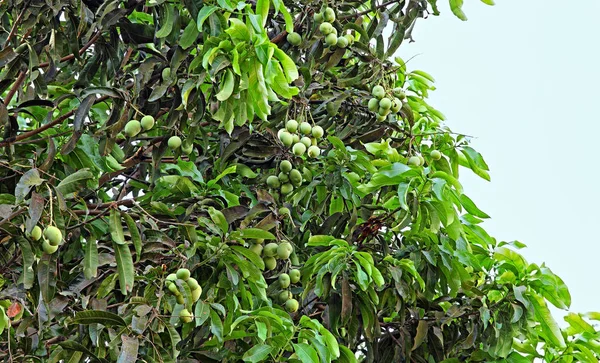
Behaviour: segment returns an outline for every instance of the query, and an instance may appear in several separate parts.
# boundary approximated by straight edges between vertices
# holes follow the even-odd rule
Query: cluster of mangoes
[[[412,166],[422,166],[425,164],[425,160],[423,156],[419,154],[420,155],[414,155],[409,157],[407,163]],[[438,150],[433,149],[430,153],[430,157],[434,160],[440,160],[442,157],[442,153]]]
[[[279,301],[285,308],[287,312],[293,313],[297,311],[299,307],[299,302],[293,298],[293,294],[289,289],[291,284],[295,284],[299,282],[301,277],[300,270],[296,269],[292,269],[287,273],[281,273],[278,277],[277,282],[281,290],[278,296]]]
[[[386,91],[384,87],[380,85],[377,85],[373,87],[371,92],[373,96],[368,102],[368,109],[372,112],[377,113],[377,121],[384,121],[390,113],[398,113],[402,107],[402,100],[406,98],[404,91],[400,88],[394,88],[391,93]]]
[[[320,148],[317,146],[318,140],[324,136],[324,132],[323,128],[317,125],[311,126],[308,122],[304,121],[300,123],[293,119],[287,121],[284,128],[280,129],[278,132],[278,137],[285,147],[291,148],[293,154],[297,156],[303,156],[306,152],[308,156],[312,158],[317,158],[321,152]]]
[[[287,260],[294,251],[293,245],[289,241],[284,241],[278,244],[274,242],[269,243],[263,246],[264,239],[256,239],[254,244],[249,245],[250,250],[255,253],[262,258],[266,269],[270,271],[275,269],[277,266],[277,259]]]
[[[33,241],[39,241],[43,235],[42,247],[43,251],[48,254],[52,254],[56,252],[63,241],[63,237],[61,231],[57,227],[53,226],[48,226],[42,231],[40,227],[36,225],[29,234],[29,238]]]
[[[324,41],[327,46],[334,47],[345,48],[354,43],[355,39],[352,34],[345,34],[338,37],[338,32],[333,24],[336,19],[336,14],[334,9],[330,7],[326,7],[322,12],[316,13],[314,15],[314,20],[318,23],[320,23],[319,28],[320,32],[325,36]]]
[[[128,138],[133,138],[139,134],[142,130],[147,131],[151,130],[155,124],[155,120],[153,116],[149,115],[145,115],[139,120],[130,120],[125,126],[123,131]],[[193,145],[191,144],[182,146],[182,140],[179,136],[175,135],[169,138],[167,142],[169,148],[175,151],[181,147],[182,153],[186,154],[190,154],[193,150]],[[163,71],[163,78],[164,76],[164,71],[167,70],[170,75],[170,69],[166,67]]]
[[[270,175],[266,180],[268,187],[272,189],[279,189],[281,195],[286,196],[293,192],[294,188],[301,186],[303,182],[312,180],[312,173],[308,168],[304,167],[302,172],[294,168],[291,162],[287,160],[280,161],[279,172],[277,175]]]
[[[185,304],[185,300],[178,287],[176,281],[179,280],[186,283],[190,289],[193,301],[195,302],[199,300],[202,290],[197,280],[191,277],[190,271],[185,268],[181,268],[175,273],[169,274],[166,278],[165,284],[168,289],[175,297],[178,304]],[[192,314],[184,307],[179,314],[180,320],[185,323],[190,323],[193,319]]]

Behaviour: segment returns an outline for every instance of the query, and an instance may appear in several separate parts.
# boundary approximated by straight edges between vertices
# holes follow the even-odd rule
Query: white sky
[[[570,2],[554,0],[496,0],[497,6],[490,7],[476,0],[465,1],[464,9],[469,19],[464,23],[452,15],[445,0],[440,0],[441,15],[419,21],[413,34],[416,43],[401,45],[400,54],[405,60],[417,54],[408,64],[408,69],[421,69],[431,74],[436,80],[437,90],[431,94],[430,103],[446,115],[448,126],[454,131],[476,136],[471,145],[482,153],[490,167],[492,182],[488,183],[465,170],[460,178],[467,194],[478,206],[493,218],[484,225],[488,232],[499,240],[519,240],[529,246],[521,252],[530,262],[545,263],[566,282],[573,296],[571,310],[577,312],[600,311],[599,267],[600,263],[600,237],[594,226],[600,225],[600,168],[597,149],[600,121],[596,108],[600,102],[597,88],[600,83],[600,52],[598,44],[600,33],[600,0],[582,0]]]

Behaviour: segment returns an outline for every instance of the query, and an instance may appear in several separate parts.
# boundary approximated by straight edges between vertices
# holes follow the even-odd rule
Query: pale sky
[[[521,252],[532,263],[546,263],[569,287],[572,298],[571,310],[577,312],[600,311],[599,267],[600,263],[600,236],[594,228],[600,225],[600,168],[597,148],[600,132],[600,119],[598,115],[600,75],[600,50],[598,44],[600,33],[600,0],[582,0],[570,2],[554,0],[496,0],[497,6],[490,7],[476,0],[465,1],[464,10],[470,20],[462,22],[451,13],[445,0],[439,2],[442,15],[421,20],[412,35],[417,42],[401,45],[400,54],[405,59],[418,55],[408,63],[408,69],[421,69],[431,74],[436,80],[437,90],[431,94],[430,103],[446,115],[448,125],[453,131],[475,136],[472,146],[483,154],[491,170],[491,184],[478,178],[465,168],[460,177],[467,195],[492,217],[483,227],[499,240],[519,240],[529,246]],[[555,315],[558,321],[564,323],[561,317]]]

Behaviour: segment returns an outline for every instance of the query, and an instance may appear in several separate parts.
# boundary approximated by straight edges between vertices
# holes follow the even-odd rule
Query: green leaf
[[[135,275],[135,271],[133,262],[131,254],[128,245],[122,244],[113,243],[113,247],[115,252],[115,258],[117,265],[118,276],[120,289],[122,294],[125,295],[132,291],[134,283]]]
[[[256,9],[255,13],[261,16],[261,20],[262,20],[261,26],[264,28],[268,18],[270,4],[270,0],[257,0],[256,5]]]
[[[312,363],[319,362],[319,359],[317,353],[313,347],[305,343],[299,343],[297,344],[293,343],[294,350],[299,359],[304,363]]]
[[[201,9],[198,14],[197,21],[197,29],[199,32],[203,32],[203,24],[210,15],[219,9],[217,6],[209,5],[204,5]]]
[[[199,34],[198,27],[195,21],[191,20],[186,27],[180,39],[179,44],[183,49],[186,49],[193,45],[197,39]]]
[[[163,12],[161,17],[159,17],[160,21],[162,25],[161,28],[154,34],[158,38],[162,38],[166,37],[170,34],[173,29],[174,20],[175,16],[175,7],[168,3],[167,2],[163,8]]]
[[[17,204],[24,200],[24,199],[30,191],[33,186],[41,185],[44,180],[41,178],[38,169],[33,168],[29,170],[22,175],[17,184],[15,190],[14,194],[16,199]]]
[[[228,99],[232,95],[234,88],[234,77],[233,72],[229,69],[227,69],[223,78],[223,80],[220,87],[220,92],[216,94],[216,98],[220,101],[224,101]]]
[[[340,346],[340,352],[339,363],[358,363],[358,361],[354,353],[350,349],[345,346]]]
[[[232,249],[243,256],[251,262],[258,268],[262,270],[264,270],[265,266],[263,261],[258,255],[247,248],[240,246],[231,246]]]
[[[136,254],[136,261],[139,261],[142,251],[142,242],[140,233],[138,228],[133,218],[127,213],[125,212],[120,215],[125,219],[135,250]]]
[[[275,46],[274,51],[274,56],[278,59],[282,66],[288,82],[292,82],[296,80],[299,76],[298,70],[294,61],[284,52]]]
[[[218,340],[220,342],[224,341],[223,340],[223,324],[220,318],[215,310],[211,309],[210,310],[211,325],[210,330]]]
[[[110,210],[109,221],[109,228],[112,240],[117,244],[121,245],[125,244],[125,240],[121,218],[121,214],[119,210],[114,208]]]
[[[418,327],[417,325],[417,330],[411,350],[412,351],[416,350],[424,341],[427,335],[429,325],[428,325],[427,321],[423,320],[419,320]]]
[[[138,338],[134,337],[130,337],[124,334],[120,336],[122,341],[121,348],[121,352],[117,361],[117,363],[129,363],[138,361],[138,356],[139,342]]]
[[[467,210],[467,212],[474,216],[481,218],[491,218],[487,214],[479,209],[471,199],[464,194],[463,194],[459,197],[461,205]]]
[[[35,257],[30,243],[28,240],[20,236],[17,240],[21,249],[22,258],[23,262],[22,269],[22,281],[25,289],[29,289],[32,288],[35,280],[35,276],[33,266]]]
[[[243,41],[250,41],[250,33],[248,28],[244,22],[239,19],[233,17],[229,19],[231,26],[224,31],[230,35],[232,39],[235,39]]]
[[[541,336],[547,341],[558,348],[565,349],[566,345],[560,328],[554,319],[544,299],[537,295],[532,295],[529,299],[533,306],[536,319],[535,319],[539,324],[541,328]]]
[[[269,232],[259,228],[243,228],[245,229],[240,229],[236,231],[242,239],[261,239],[272,240],[276,239],[276,236]]]
[[[208,212],[212,220],[221,230],[223,234],[227,234],[229,227],[227,221],[223,213],[217,210],[213,207],[209,207]]]
[[[341,357],[340,356],[340,348],[336,338],[335,337],[331,332],[324,327],[321,326],[319,329],[319,332],[323,337],[330,354],[335,358]]]
[[[86,242],[83,262],[84,268],[84,275],[86,279],[91,279],[97,277],[98,261],[98,254],[97,241],[93,236],[88,237]]]
[[[71,322],[71,324],[78,324],[85,325],[94,324],[98,323],[107,326],[127,326],[126,322],[118,315],[110,312],[98,310],[84,310],[86,311],[77,312],[75,316]]]
[[[56,187],[57,190],[65,196],[69,194],[73,193],[77,191],[82,191],[83,187],[87,181],[94,178],[93,174],[88,168],[79,170],[74,173],[69,175],[60,182]]]
[[[196,321],[196,325],[197,327],[202,325],[209,318],[210,314],[210,308],[209,304],[204,303],[201,299],[196,304],[195,308],[194,315]]]
[[[263,361],[269,354],[273,349],[271,346],[264,344],[260,344],[252,346],[252,348],[245,352],[242,358],[244,362],[249,362],[254,363]]]
[[[449,0],[450,4],[450,7],[453,13],[460,19],[464,21],[468,20],[465,14],[462,10],[463,2],[463,0]]]
[[[587,332],[591,334],[595,333],[594,327],[587,322],[582,318],[580,314],[575,313],[571,312],[566,316],[564,317],[565,321],[569,323],[570,326],[574,329],[576,334],[581,334],[579,333]]]

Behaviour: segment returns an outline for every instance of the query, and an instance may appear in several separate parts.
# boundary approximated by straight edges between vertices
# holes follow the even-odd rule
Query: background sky
[[[445,0],[439,2],[441,15],[419,20],[412,36],[416,42],[402,44],[399,54],[405,61],[416,55],[407,65],[409,70],[420,69],[430,73],[436,80],[437,90],[431,93],[430,104],[445,114],[448,125],[453,131],[475,136],[471,145],[482,154],[490,167],[492,182],[486,182],[464,168],[460,178],[466,193],[478,206],[492,217],[483,227],[500,241],[520,240],[529,246],[521,252],[530,263],[545,263],[565,281],[571,292],[572,300],[571,312],[600,311],[600,233],[594,229],[600,225],[600,174],[599,151],[600,119],[598,115],[600,75],[599,23],[600,0],[582,0],[570,2],[554,0],[496,0],[496,6],[490,7],[476,0],[465,1],[464,10],[469,20],[463,23],[451,13]]]

